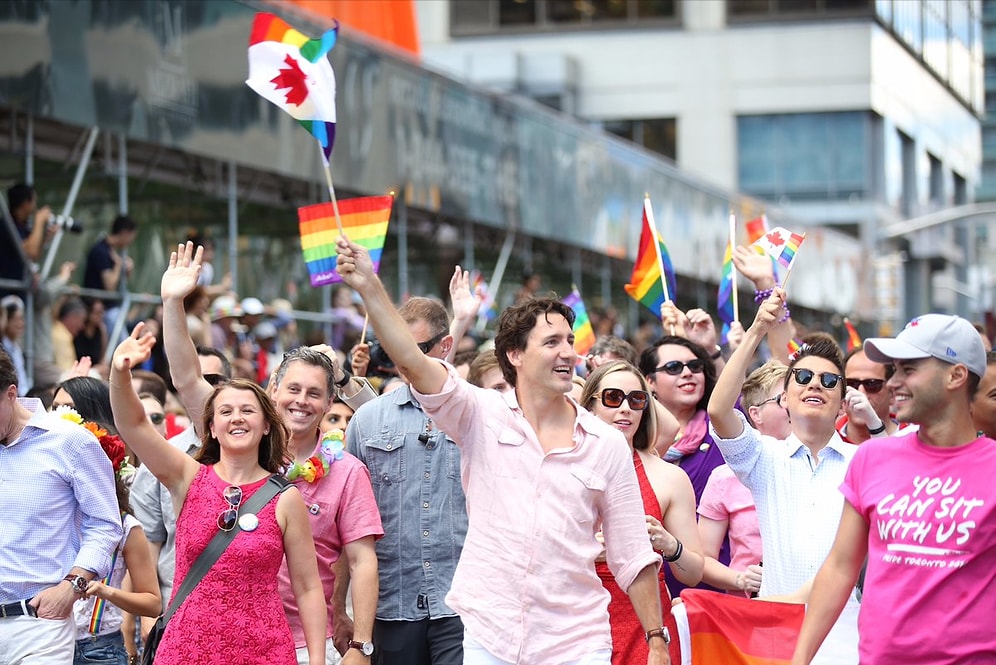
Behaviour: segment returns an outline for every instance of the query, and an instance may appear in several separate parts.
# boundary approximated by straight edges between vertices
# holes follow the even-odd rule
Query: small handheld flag
[[[254,19],[249,42],[249,76],[246,82],[254,91],[292,116],[320,143],[326,163],[330,157],[334,143],[336,116],[335,101],[336,83],[334,73],[327,55],[336,42],[338,24],[317,39],[310,39],[273,14],[259,12]]]
[[[341,278],[336,271],[336,240],[339,234],[336,228],[335,214],[332,203],[325,203],[300,207],[298,211],[302,250],[313,287],[339,282]],[[392,196],[375,196],[344,200],[338,205],[342,225],[350,240],[363,247],[369,252],[376,273],[378,269],[386,236],[393,200]]]
[[[805,239],[805,234],[798,234],[787,230],[781,227],[776,227],[753,243],[754,246],[758,247],[786,268],[791,268],[794,259],[799,248]]]
[[[846,346],[847,352],[849,353],[855,350],[862,348],[862,339],[853,325],[846,316],[843,320],[844,325],[848,335]]]
[[[754,243],[768,232],[768,224],[766,216],[763,213],[760,217],[746,221],[745,225],[748,237],[748,243],[753,244]]]
[[[723,323],[720,342],[725,345],[730,328],[730,324],[737,320],[737,314],[734,296],[736,292],[735,273],[732,258],[732,243],[727,242],[723,260],[722,272],[719,284],[717,305],[719,317]]]
[[[591,323],[579,291],[574,287],[569,295],[564,298],[563,303],[571,307],[575,315],[573,330],[575,336],[574,349],[580,358],[588,354],[595,342],[595,337]]]
[[[673,299],[676,294],[676,281],[673,267],[666,246],[657,233],[653,220],[653,214],[650,199],[645,197],[640,242],[636,260],[629,283],[624,286],[626,293],[646,307],[657,317],[661,317],[661,307],[665,301]]]

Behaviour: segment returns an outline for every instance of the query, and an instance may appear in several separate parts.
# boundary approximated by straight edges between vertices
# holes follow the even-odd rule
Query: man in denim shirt
[[[354,415],[346,431],[347,450],[368,466],[385,533],[376,546],[380,576],[380,591],[374,633],[374,663],[381,665],[461,665],[463,661],[463,625],[456,612],[445,604],[467,531],[467,515],[460,475],[460,451],[454,442],[434,427],[407,385],[362,406]],[[399,311],[423,353],[434,358],[444,359],[453,344],[447,311],[440,303],[426,298],[411,298]]]

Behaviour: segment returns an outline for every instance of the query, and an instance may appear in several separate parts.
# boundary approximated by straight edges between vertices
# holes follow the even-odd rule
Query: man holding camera
[[[0,243],[0,279],[23,281],[31,264],[26,265],[23,258],[32,263],[40,261],[44,245],[55,233],[52,210],[47,206],[37,208],[37,195],[33,186],[23,183],[17,183],[7,189],[7,201],[13,223],[13,229],[5,223],[7,230],[0,235],[5,238],[12,232],[16,232],[17,237]],[[24,294],[7,288],[0,287],[0,297],[10,294],[17,294],[23,298]],[[20,243],[20,252],[15,242]]]

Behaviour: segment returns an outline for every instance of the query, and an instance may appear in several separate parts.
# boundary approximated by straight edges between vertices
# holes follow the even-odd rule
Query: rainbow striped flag
[[[676,295],[676,280],[674,270],[666,246],[657,233],[653,219],[653,213],[649,197],[645,198],[640,241],[636,260],[629,283],[624,286],[626,293],[646,307],[657,317],[661,317],[661,307],[666,300],[673,300]],[[660,271],[663,265],[663,277]]]
[[[862,348],[862,339],[853,325],[846,316],[843,320],[844,325],[848,335],[846,346],[847,352],[849,353],[855,350]]]
[[[793,338],[787,343],[787,348],[790,360],[795,358],[793,357],[801,351],[803,345],[801,341],[797,339]]]
[[[724,253],[722,271],[718,291],[718,314],[723,323],[720,344],[726,344],[731,322],[737,319],[733,301],[733,291],[736,287],[734,280],[734,267],[732,257],[733,247],[729,240]]]
[[[302,250],[313,287],[339,282],[341,278],[336,271],[337,254],[335,244],[339,235],[336,224],[333,205],[329,202],[299,208],[298,213]],[[348,238],[368,251],[376,272],[379,268],[393,201],[392,196],[372,196],[339,201],[338,205],[343,228]]]
[[[327,53],[336,43],[338,24],[317,39],[310,39],[273,14],[257,13],[253,21],[248,50],[249,76],[246,82],[254,91],[292,116],[315,137],[321,146],[326,163],[331,155],[334,141],[336,117],[335,100],[336,81]]]
[[[776,227],[753,243],[754,246],[762,250],[786,268],[790,268],[799,248],[805,239],[805,234],[798,234],[787,230],[781,227]]]
[[[805,605],[754,600],[735,595],[696,589],[685,589],[680,593],[686,611],[691,639],[691,665],[735,664],[740,665],[789,665],[793,654],[805,614]]]
[[[563,299],[563,303],[571,307],[575,315],[573,330],[575,337],[574,348],[579,357],[585,356],[595,344],[595,337],[589,317],[579,291],[575,287],[568,296]]]

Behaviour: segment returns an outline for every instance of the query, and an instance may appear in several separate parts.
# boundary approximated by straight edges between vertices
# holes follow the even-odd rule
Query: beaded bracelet
[[[754,296],[754,302],[759,305],[771,295],[774,289],[770,289],[756,290]],[[785,323],[791,316],[790,311],[787,304],[783,305],[784,310],[784,314],[778,321],[778,323]]]

